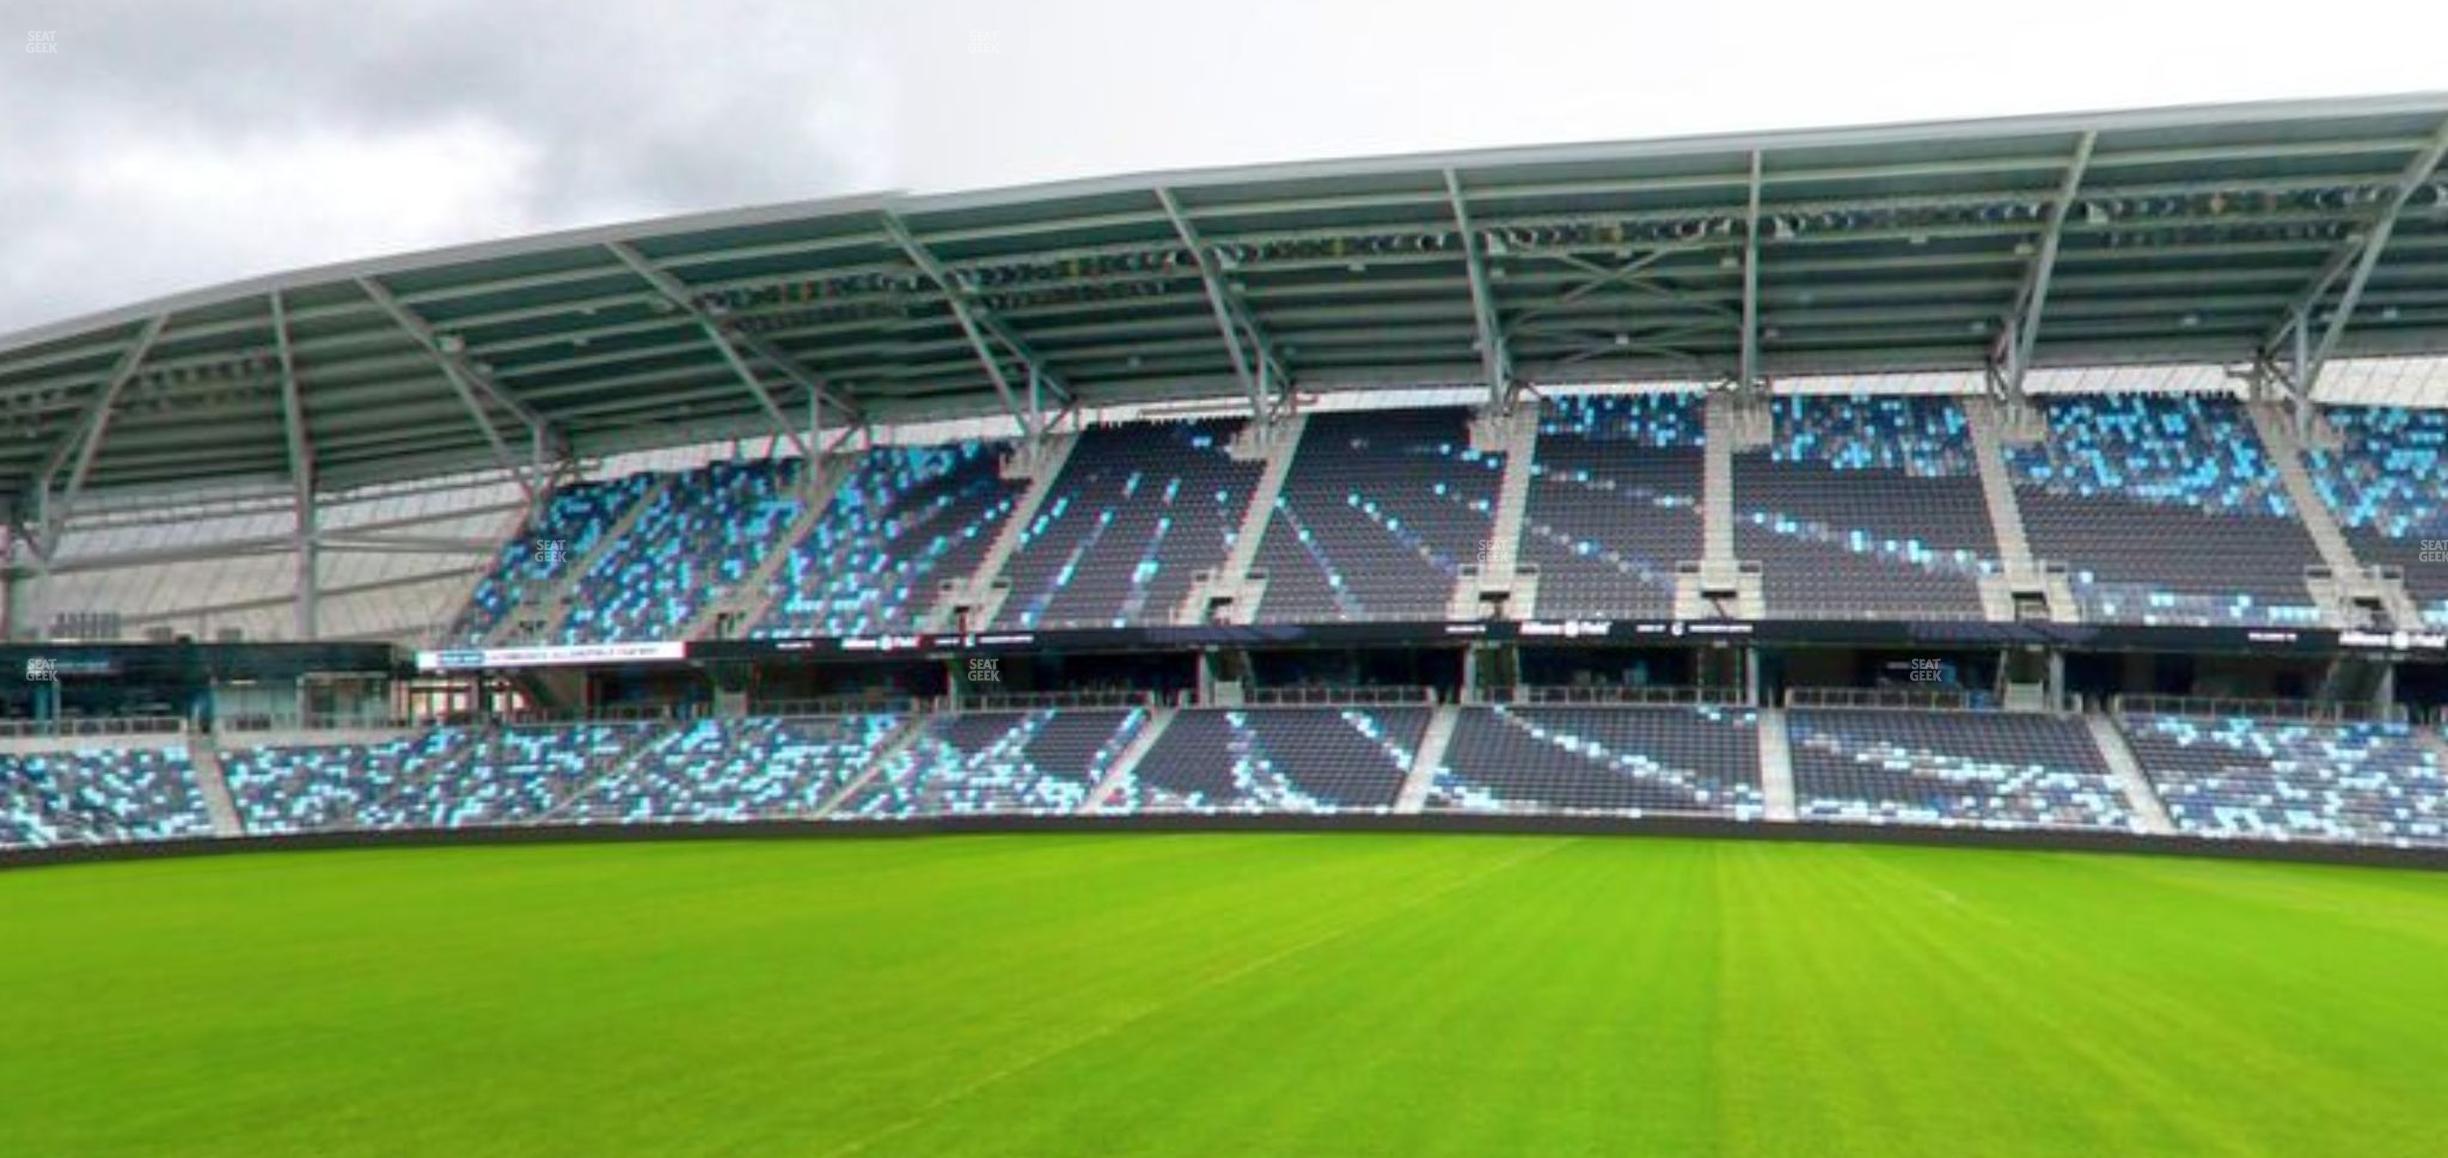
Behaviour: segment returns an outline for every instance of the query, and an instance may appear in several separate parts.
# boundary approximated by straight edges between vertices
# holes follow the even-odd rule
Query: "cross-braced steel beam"
[[[2448,121],[2443,121],[2407,164],[2363,228],[2341,243],[2304,290],[2265,334],[2260,352],[2263,365],[2275,364],[2281,344],[2293,339],[2295,350],[2291,387],[2300,404],[2307,404],[2320,372],[2341,339],[2406,204],[2448,155]],[[2318,341],[2309,339],[2319,303],[2326,298],[2342,275],[2348,279]]]
[[[811,466],[816,462],[813,446],[789,419],[785,411],[739,353],[743,349],[767,362],[787,379],[805,389],[819,404],[828,405],[850,423],[860,419],[856,409],[841,401],[822,380],[768,340],[732,328],[701,306],[679,280],[655,265],[628,243],[613,241],[605,246],[615,257],[649,283],[657,293],[693,318],[776,428]]]
[[[2094,130],[2082,133],[2055,196],[2048,207],[2041,239],[2007,312],[1991,358],[1996,369],[1993,381],[2002,395],[2019,398],[2032,361],[2066,221],[2090,164],[2098,136]]]
[[[368,276],[354,279],[359,289],[416,342],[441,369],[476,426],[493,450],[498,463],[527,495],[532,510],[543,501],[541,481],[548,469],[544,461],[547,450],[556,448],[566,455],[568,448],[548,422],[536,412],[498,390],[466,360],[463,352],[447,345],[429,323],[406,308],[387,288]],[[529,428],[534,444],[533,462],[524,468],[484,408],[479,393],[507,408]]]
[[[1482,255],[1482,239],[1477,235],[1456,170],[1448,169],[1442,171],[1448,199],[1463,248],[1483,368],[1489,390],[1489,404],[1500,409],[1507,405],[1514,370]]]
[[[879,216],[888,235],[918,269],[937,287],[1007,409],[1019,420],[1033,450],[1044,428],[1041,407],[1032,403],[1025,408],[993,344],[999,343],[1040,388],[1051,392],[1068,405],[1074,396],[1065,382],[1027,345],[998,320],[979,311],[968,286],[955,276],[890,212]]]
[[[1266,418],[1269,388],[1289,393],[1293,379],[1246,305],[1229,295],[1214,258],[1170,191],[1160,187],[1154,191],[1173,227],[1197,265],[1207,297],[1238,378],[1250,396],[1253,418]]]
[[[121,394],[136,375],[166,324],[167,315],[156,315],[145,322],[134,337],[126,344],[112,369],[68,433],[51,451],[37,477],[37,496],[42,505],[39,554],[47,559],[55,550],[67,517],[83,490],[108,431],[113,411]],[[50,497],[63,468],[69,472],[67,485],[55,506]]]

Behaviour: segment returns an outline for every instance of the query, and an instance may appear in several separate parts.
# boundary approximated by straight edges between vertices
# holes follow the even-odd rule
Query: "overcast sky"
[[[937,191],[1146,170],[1451,148],[2250,99],[2448,90],[2448,3],[2395,0],[2322,5],[2071,0],[2005,5],[1955,2],[1701,4],[1286,0],[1169,4],[1154,0],[697,0],[693,2],[486,0],[0,0],[0,333],[160,294],[303,265],[643,216],[892,188]]]

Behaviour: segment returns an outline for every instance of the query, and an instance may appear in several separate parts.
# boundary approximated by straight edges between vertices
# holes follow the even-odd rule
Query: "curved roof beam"
[[[1235,371],[1250,396],[1253,416],[1264,418],[1268,383],[1260,381],[1271,375],[1274,390],[1288,394],[1293,388],[1293,379],[1270,340],[1244,304],[1228,295],[1214,257],[1182,211],[1170,189],[1159,187],[1153,190],[1179,237],[1190,252],[1198,268],[1207,297]],[[1253,354],[1259,369],[1252,371]]]
[[[107,437],[111,416],[120,395],[142,367],[145,359],[166,325],[168,314],[157,314],[147,320],[123,348],[110,373],[69,432],[53,447],[37,477],[37,501],[41,520],[40,555],[47,559],[55,552],[66,517],[83,490],[101,446]],[[69,469],[68,484],[56,508],[49,497],[62,469]]]
[[[946,269],[938,259],[917,240],[895,214],[888,212],[878,214],[887,234],[917,268],[936,285],[1005,406],[1033,438],[1042,428],[1033,399],[1024,409],[989,338],[1003,346],[1028,372],[1032,394],[1041,384],[1067,405],[1075,400],[1070,387],[1029,347],[996,318],[978,312],[970,289]]]
[[[558,432],[537,412],[502,393],[467,361],[464,350],[444,341],[428,322],[411,312],[389,290],[371,277],[356,277],[355,285],[432,357],[491,448],[499,465],[508,472],[533,503],[541,500],[540,480],[549,472],[541,460],[549,447],[565,456],[571,453],[567,443],[558,439]],[[510,410],[528,427],[536,446],[535,461],[523,467],[476,395],[481,394]]]
[[[809,463],[817,461],[814,449],[740,354],[742,348],[760,358],[844,419],[844,425],[856,425],[863,420],[857,408],[839,399],[823,380],[772,342],[728,324],[699,304],[681,281],[655,265],[628,243],[614,241],[605,246],[615,257],[649,283],[657,293],[693,318],[771,421],[780,435],[792,443]]]

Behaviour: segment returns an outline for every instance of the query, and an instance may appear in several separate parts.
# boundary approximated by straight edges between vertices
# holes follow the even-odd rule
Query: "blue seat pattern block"
[[[1469,446],[1469,413],[1461,408],[1320,413],[1310,418],[1259,547],[1258,564],[1268,576],[1254,619],[1272,624],[1444,618],[1463,566],[1476,565],[1485,554],[1504,456],[1476,453]]]
[[[570,819],[584,823],[727,822],[812,816],[864,769],[902,719],[897,715],[876,713],[846,716],[706,718],[679,725],[633,761],[591,786],[570,810]]]
[[[1012,588],[993,625],[1004,630],[1169,625],[1188,594],[1195,571],[1220,567],[1230,555],[1240,521],[1265,464],[1233,460],[1226,450],[1243,423],[1238,419],[1134,424],[1096,428],[1083,433],[1003,571]]]
[[[1179,711],[1137,767],[1125,798],[1135,810],[1159,812],[1384,812],[1392,809],[1414,762],[1433,710],[1425,707],[1190,709]]]
[[[0,755],[0,847],[31,847],[161,840],[211,835],[212,829],[187,751],[183,746],[161,747],[97,747]]]
[[[769,552],[785,548],[781,540],[801,512],[803,502],[797,490],[801,459],[721,461],[684,473],[655,495],[630,532],[611,545],[578,580],[574,606],[561,632],[563,644],[676,640],[705,607],[745,578]]]
[[[935,446],[881,447],[865,452],[823,514],[796,545],[773,580],[771,609],[749,632],[753,637],[844,636],[916,629],[935,607],[940,581],[967,577],[979,563],[1027,484],[1003,479],[998,466],[1008,444],[974,441]]]
[[[2323,411],[2343,443],[2335,450],[2312,448],[2306,450],[2307,469],[2358,559],[2366,564],[2402,567],[2405,587],[2429,627],[2448,628],[2448,411],[2394,407],[2335,406]]]
[[[876,777],[831,815],[835,818],[890,818],[993,814],[1060,814],[1077,812],[1149,718],[1144,708],[962,713],[930,719],[910,745],[891,756]]]
[[[2317,626],[2323,618],[2304,585],[2304,569],[2322,562],[2239,401],[2221,396],[2123,394],[2058,396],[2039,401],[2049,432],[2040,444],[2006,450],[2031,550],[2041,560],[2065,563],[2085,620],[2147,624]]]
[[[225,774],[251,833],[334,828],[447,828],[537,821],[599,776],[612,772],[633,748],[656,737],[660,726],[647,723],[595,723],[491,728],[442,727],[414,736],[377,744],[312,747],[258,747],[225,757]]]
[[[262,746],[234,749],[223,754],[224,777],[249,833],[259,834],[322,830],[399,827],[410,823],[404,810],[411,801],[430,793],[426,785],[450,766],[467,759],[481,733],[449,727],[370,743]]]
[[[1774,400],[1771,446],[1733,456],[1734,547],[1738,557],[1762,563],[1762,587],[1769,616],[1902,618],[1940,614],[1973,619],[1983,611],[1978,580],[2000,567],[1967,419],[1951,398],[1902,396],[1788,396]]]
[[[2077,718],[2024,713],[1798,709],[1787,714],[1797,813],[1802,820],[1995,828],[2037,828],[2139,831],[2137,820],[2086,726]]]
[[[450,631],[450,638],[464,645],[479,645],[523,599],[556,583],[597,545],[628,509],[655,483],[657,476],[641,472],[612,480],[576,483],[556,491],[539,514],[503,544],[488,572],[480,579]]]
[[[2123,722],[2129,744],[2180,831],[2209,837],[2355,842],[2405,846],[2448,845],[2448,785],[2437,757],[2421,745],[2407,725],[2370,723],[2327,725],[2233,717],[2214,719],[2152,715],[2129,717]]]
[[[1700,497],[1704,487],[1705,420],[1698,395],[1689,394],[1552,397],[1543,408],[1525,507],[1518,558],[1539,568],[1538,609],[1546,617],[1669,615],[1675,606],[1677,563],[1699,559],[1704,549]]]
[[[1428,811],[1646,815],[1701,815],[1751,820],[1765,815],[1759,773],[1756,712],[1743,708],[1607,706],[1496,706],[1463,708],[1425,804]]]

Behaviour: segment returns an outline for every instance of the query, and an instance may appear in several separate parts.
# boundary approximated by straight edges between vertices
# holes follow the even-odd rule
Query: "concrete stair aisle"
[[[1765,819],[1776,822],[1794,822],[1799,818],[1791,762],[1789,729],[1784,711],[1779,708],[1761,708],[1757,714],[1759,768],[1765,805]]]
[[[736,614],[742,633],[765,617],[776,599],[771,583],[795,550],[823,518],[853,467],[851,461],[835,460],[818,466],[816,481],[801,494],[802,509],[757,564],[742,580],[708,603],[682,632],[686,639],[706,639],[726,614]]]
[[[677,475],[667,474],[661,476],[628,507],[588,552],[565,568],[559,578],[542,591],[531,593],[526,603],[533,605],[545,615],[540,641],[556,640],[567,623],[571,607],[571,599],[579,579],[600,562],[616,544],[629,535],[662,494],[675,484]],[[519,618],[512,614],[487,637],[486,646],[498,646],[515,637],[512,632]]]
[[[1483,591],[1506,591],[1508,616],[1519,620],[1535,615],[1536,578],[1520,574],[1518,562],[1521,535],[1534,469],[1542,400],[1533,397],[1522,400],[1509,415],[1484,416],[1473,423],[1473,449],[1504,454],[1506,460],[1488,537],[1475,568],[1466,569],[1449,603],[1449,618],[1471,619],[1480,617]]]
[[[1441,768],[1459,719],[1460,706],[1443,703],[1437,707],[1424,734],[1410,771],[1399,793],[1393,811],[1399,814],[1415,814],[1421,811]]]
[[[1256,564],[1259,548],[1301,443],[1307,416],[1295,414],[1278,419],[1269,434],[1261,440],[1256,424],[1246,426],[1230,448],[1231,457],[1244,461],[1262,457],[1266,465],[1248,500],[1235,535],[1233,550],[1206,583],[1196,584],[1175,615],[1175,624],[1187,626],[1205,624],[1211,599],[1231,596],[1235,622],[1249,623],[1263,589],[1249,578],[1248,571]]]
[[[2111,773],[2146,832],[2154,834],[2172,834],[2176,828],[2163,802],[2136,759],[2119,726],[2108,715],[2090,714],[2085,717],[2087,727]]]
[[[1735,559],[1733,523],[1734,519],[1732,465],[1742,432],[1736,428],[1742,423],[1735,410],[1743,404],[1723,391],[1709,394],[1704,402],[1704,467],[1702,505],[1703,523],[1703,563],[1707,566],[1731,569]]]
[[[1735,453],[1767,445],[1772,439],[1773,418],[1764,401],[1742,399],[1723,391],[1710,394],[1704,404],[1705,435],[1702,508],[1703,526],[1703,557],[1679,567],[1675,615],[1685,619],[1713,618],[1723,614],[1704,592],[1734,590],[1737,596],[1726,611],[1736,618],[1757,619],[1765,615],[1764,593],[1759,574],[1745,572],[1735,554],[1734,537],[1735,513],[1733,463]]]
[[[1052,489],[1077,443],[1077,435],[1046,435],[1041,444],[1041,456],[1033,468],[1019,463],[1017,457],[1006,461],[1006,477],[1016,477],[1016,472],[1027,469],[1030,482],[1010,514],[1003,520],[980,563],[971,575],[951,581],[947,595],[938,599],[927,620],[929,631],[949,631],[955,626],[954,608],[966,605],[972,609],[969,625],[975,631],[991,624],[1009,590],[996,583]]]
[[[829,817],[866,787],[915,742],[933,715],[927,712],[914,711],[876,749],[866,764],[837,791],[825,800],[809,818],[818,819]]]
[[[231,837],[245,835],[245,825],[228,786],[225,772],[211,733],[190,732],[187,737],[187,750],[190,763],[195,772],[200,792],[216,836]]]
[[[1105,811],[1105,803],[1125,785],[1131,783],[1138,766],[1155,746],[1176,715],[1176,708],[1159,707],[1151,710],[1150,716],[1117,757],[1114,763],[1089,793],[1078,811],[1082,814],[1093,814]]]
[[[1992,526],[2002,574],[1983,577],[1979,585],[1986,617],[1995,623],[2014,620],[2014,592],[2040,590],[2047,599],[2053,620],[2070,623],[2077,614],[2069,588],[2060,576],[2054,583],[2033,558],[2004,452],[2009,426],[2019,426],[2026,440],[2040,432],[2036,423],[2009,423],[2000,403],[1991,398],[1966,398],[1961,404],[1972,439],[1987,513]]]

